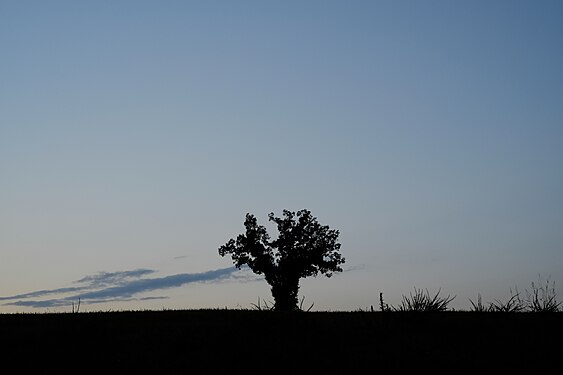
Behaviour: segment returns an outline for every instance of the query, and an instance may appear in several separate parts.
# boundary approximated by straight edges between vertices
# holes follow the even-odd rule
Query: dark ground
[[[226,371],[238,373],[386,373],[407,371],[453,373],[489,373],[558,372],[562,370],[563,340],[563,313],[482,313],[460,312],[425,313],[314,312],[282,313],[236,310],[189,310],[185,311],[163,311],[0,315],[0,338],[2,345],[3,368],[12,368],[16,372],[34,370],[40,373],[56,372],[65,373],[137,372],[150,373],[214,373]]]

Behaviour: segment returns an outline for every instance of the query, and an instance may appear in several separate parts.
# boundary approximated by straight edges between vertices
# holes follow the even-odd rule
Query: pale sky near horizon
[[[553,1],[0,1],[0,312],[29,311],[66,311],[80,297],[85,310],[228,307],[250,308],[257,298],[271,300],[268,285],[247,272],[231,273],[232,260],[218,256],[217,248],[243,231],[244,214],[251,212],[265,225],[268,213],[307,208],[324,224],[340,231],[345,273],[302,281],[301,295],[318,310],[352,310],[378,304],[379,291],[393,304],[416,286],[457,296],[452,306],[466,309],[479,292],[485,301],[506,298],[515,284],[522,291],[539,276],[550,277],[563,294],[563,2]]]

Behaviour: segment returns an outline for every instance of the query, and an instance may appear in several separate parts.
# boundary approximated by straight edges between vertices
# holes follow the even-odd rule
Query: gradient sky
[[[243,231],[244,214],[251,211],[265,225],[268,213],[309,208],[320,222],[340,231],[341,252],[347,261],[341,275],[303,280],[300,292],[318,310],[353,310],[378,304],[380,290],[392,304],[416,287],[458,296],[451,305],[467,309],[480,292],[484,301],[507,298],[516,284],[522,291],[538,278],[550,276],[563,294],[563,7],[562,1],[5,1],[0,1],[0,311],[70,311],[71,302],[83,298],[83,310],[166,308],[249,307],[259,298],[271,300],[268,284],[246,272],[232,272],[230,259],[218,256],[217,248]]]

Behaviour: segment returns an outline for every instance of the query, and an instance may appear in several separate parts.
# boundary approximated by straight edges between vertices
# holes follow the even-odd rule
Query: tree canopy
[[[255,216],[248,212],[244,224],[246,231],[219,248],[219,254],[223,256],[230,254],[235,266],[239,269],[246,264],[255,274],[263,274],[270,285],[275,302],[275,310],[297,310],[297,295],[301,278],[323,274],[330,278],[333,273],[342,271],[341,265],[346,261],[339,252],[341,246],[338,241],[339,231],[320,224],[308,209],[295,212],[284,210],[282,217],[276,217],[273,212],[268,215],[270,221],[276,223],[279,234],[278,239],[272,240],[264,226],[258,224]]]

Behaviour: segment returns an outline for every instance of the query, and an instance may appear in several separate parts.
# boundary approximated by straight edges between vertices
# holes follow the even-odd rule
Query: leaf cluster
[[[282,217],[276,217],[273,212],[268,215],[270,221],[276,223],[279,234],[277,239],[271,240],[265,227],[258,224],[255,216],[249,213],[244,223],[246,231],[219,248],[220,256],[230,255],[236,267],[240,269],[245,264],[257,274],[265,274],[267,281],[287,275],[297,279],[310,276],[315,276],[320,273],[330,277],[333,272],[342,272],[340,265],[346,261],[339,252],[341,246],[338,242],[339,231],[331,229],[320,224],[310,211],[302,210],[295,212],[284,210]]]

